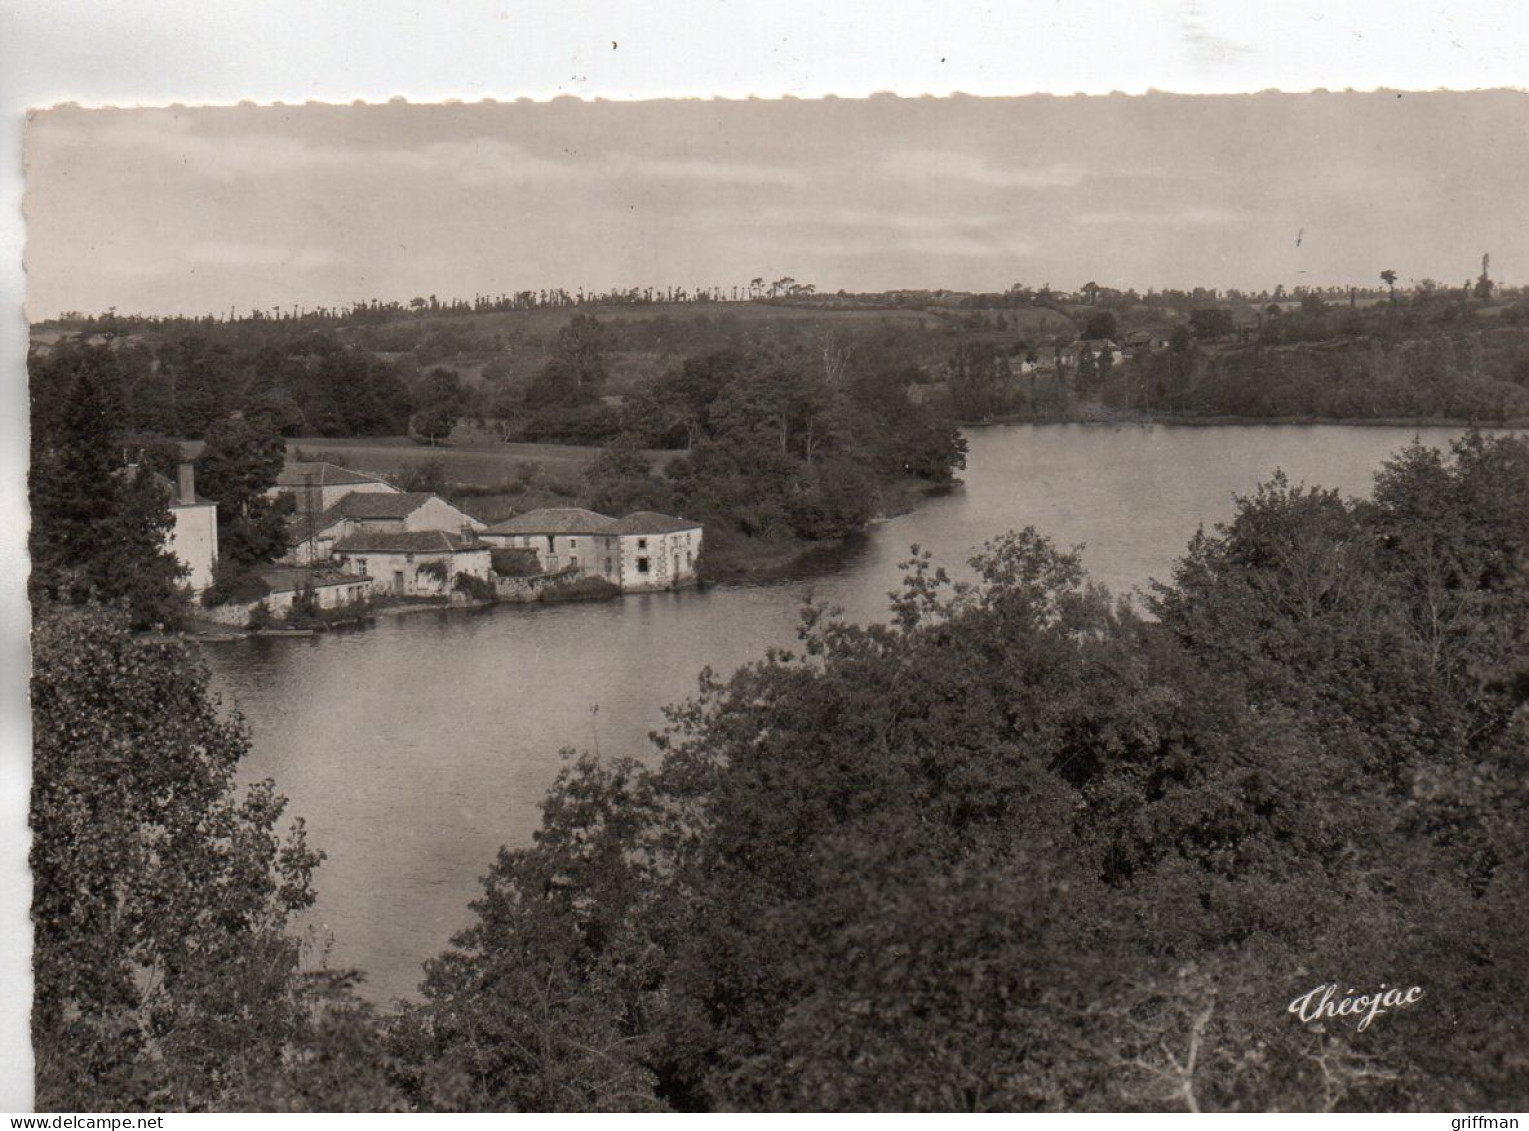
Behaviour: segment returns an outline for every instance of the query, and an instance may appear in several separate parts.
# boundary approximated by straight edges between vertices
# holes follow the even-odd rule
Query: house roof
[[[488,496],[470,496],[461,498],[454,505],[474,519],[489,524],[505,521],[515,515],[522,496],[516,495],[505,494]]]
[[[332,513],[335,518],[349,518],[358,520],[375,519],[404,519],[435,496],[424,492],[351,492],[340,499],[325,512],[326,517]]]
[[[349,584],[365,579],[366,575],[349,574],[311,570],[305,568],[267,567],[258,570],[258,575],[270,592],[296,591],[308,585],[318,588],[334,585]]]
[[[377,553],[427,553],[458,552],[489,549],[484,544],[447,531],[405,531],[401,532],[364,532],[351,534],[337,541],[332,549],[335,554]]]
[[[217,506],[214,501],[203,496],[199,493],[193,492],[193,503],[184,503],[180,501],[178,485],[163,474],[154,471],[152,478],[155,483],[169,498],[169,505],[171,509],[188,506]]]
[[[483,532],[489,534],[523,534],[530,535],[607,533],[617,520],[586,509],[569,507],[565,508],[545,508],[531,511],[490,526]]]
[[[288,461],[276,478],[276,486],[280,487],[327,486],[386,483],[381,478],[338,466],[332,463],[320,461]]]
[[[617,521],[608,529],[608,533],[627,535],[661,534],[701,528],[701,523],[650,511],[638,511],[630,514]]]
[[[419,492],[350,492],[315,517],[312,526],[312,533],[321,534],[343,520],[365,521],[370,520],[405,519],[435,495]],[[288,520],[286,532],[287,545],[297,545],[307,540],[310,535],[308,515],[299,513]]]

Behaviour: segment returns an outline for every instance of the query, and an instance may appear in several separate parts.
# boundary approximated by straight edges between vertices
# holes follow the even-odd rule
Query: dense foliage
[[[32,398],[29,498],[31,512],[29,589],[34,600],[111,602],[125,606],[135,627],[175,622],[185,608],[176,588],[185,570],[167,550],[166,539],[171,526],[166,489],[145,460],[129,466],[118,443],[120,406],[113,396],[104,352],[88,351],[60,358],[69,363],[67,386]]]
[[[53,353],[32,388],[30,503],[31,592],[35,600],[116,603],[127,608],[134,627],[175,626],[186,613],[185,568],[168,549],[181,453],[177,443],[134,433],[121,401],[121,356],[105,346],[69,346]],[[198,500],[217,504],[217,557],[209,604],[265,591],[251,570],[273,560],[285,550],[284,524],[289,505],[264,498],[284,464],[285,447],[272,416],[237,411],[205,423],[203,449],[194,466]]]
[[[708,522],[709,538],[730,531],[750,537],[793,536],[809,540],[836,537],[862,527],[882,503],[885,486],[903,475],[946,484],[964,463],[965,444],[954,426],[906,396],[914,375],[893,358],[867,349],[853,350],[826,343],[817,352],[727,349],[695,356],[630,400],[623,412],[624,433],[590,470],[585,489],[591,500],[623,511],[637,506],[676,510]],[[636,446],[685,447],[685,455],[668,466],[665,479],[655,478],[635,457]]]
[[[1160,412],[1252,418],[1297,417],[1344,419],[1391,417],[1503,421],[1529,417],[1529,329],[1503,328],[1431,333],[1414,337],[1350,335],[1319,342],[1287,344],[1255,343],[1208,352],[1200,349],[1168,350],[1137,358],[1105,386],[1101,398],[1111,406]]]
[[[237,796],[232,779],[248,740],[210,696],[205,673],[178,644],[133,638],[123,612],[43,602],[34,639],[36,1008],[39,1102],[43,1108],[784,1109],[1484,1109],[1524,1105],[1523,1004],[1529,1000],[1529,441],[1468,434],[1446,455],[1414,444],[1387,464],[1363,502],[1273,479],[1239,504],[1233,521],[1197,537],[1144,618],[1087,581],[1079,559],[1030,530],[997,539],[976,558],[977,581],[957,583],[917,552],[885,626],[857,627],[810,608],[797,651],[776,651],[724,680],[705,673],[697,700],[672,710],[655,761],[580,758],[559,778],[531,847],[500,852],[468,927],[427,970],[422,1003],[382,1017],[356,1002],[351,975],[306,971],[288,917],[308,903],[317,858],[268,782]],[[1285,1005],[1323,982],[1360,990],[1421,985],[1423,999],[1359,1029],[1356,1017],[1303,1025]]]
[[[264,419],[239,416],[216,421],[208,427],[202,452],[196,462],[198,493],[217,504],[218,556],[223,571],[240,570],[258,563],[271,561],[285,552],[285,510],[279,503],[264,496],[275,483],[285,461],[285,444]]]
[[[300,819],[283,830],[284,800],[269,781],[238,791],[234,774],[249,745],[241,722],[224,716],[208,689],[207,674],[182,643],[134,638],[124,615],[113,610],[45,604],[37,607],[33,640],[33,845],[34,1000],[32,1021],[39,1110],[300,1108],[346,1106],[369,1078],[376,1056],[348,1059],[352,1051],[378,1048],[377,1031],[343,975],[303,975],[299,945],[287,932],[290,915],[312,902],[311,875],[321,855],[308,847]]]
[[[923,554],[914,558],[890,626],[857,628],[813,610],[797,654],[778,652],[722,681],[707,675],[699,700],[673,712],[657,766],[584,759],[561,777],[532,847],[500,853],[471,926],[428,971],[425,1004],[406,1019],[395,1047],[414,1067],[401,1085],[411,1104],[434,1103],[436,1073],[458,1071],[453,1103],[490,1108],[1074,1109],[1079,1108],[1509,1109],[1524,1104],[1523,1004],[1528,998],[1529,587],[1529,443],[1470,435],[1448,457],[1414,446],[1385,466],[1371,502],[1270,481],[1222,528],[1198,536],[1146,620],[1087,582],[1078,559],[1030,531],[997,540],[976,560],[980,581],[953,585]],[[1303,1026],[1285,1004],[1324,981],[1361,990],[1422,985],[1424,999],[1359,1031],[1353,1018]]]
[[[235,411],[264,420],[271,429],[286,435],[313,434],[328,436],[398,434],[405,432],[416,401],[397,366],[376,354],[349,349],[329,331],[297,332],[291,327],[269,334],[235,323],[142,336],[107,334],[86,344],[70,337],[31,357],[29,367],[33,393],[46,400],[63,394],[82,354],[90,356],[120,408],[120,427],[137,434],[201,438],[213,425]]]

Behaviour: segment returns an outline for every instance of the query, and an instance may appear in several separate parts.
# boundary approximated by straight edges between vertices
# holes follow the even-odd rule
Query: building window
[[[406,553],[405,558],[407,563],[411,564],[415,561],[415,557],[413,553]]]
[[[604,565],[604,571],[606,576],[609,577],[612,572],[612,558],[606,557]]]
[[[579,558],[577,554],[570,555],[570,568],[578,569],[579,564]]]
[[[569,538],[569,545],[570,551],[577,548],[577,538]]]
[[[356,565],[359,573],[363,574],[363,575],[367,573],[367,559],[356,559]]]
[[[647,574],[649,571],[649,560],[647,556],[637,558],[637,571],[641,574]]]
[[[637,541],[637,545],[639,549],[647,549],[647,538],[639,538]]]

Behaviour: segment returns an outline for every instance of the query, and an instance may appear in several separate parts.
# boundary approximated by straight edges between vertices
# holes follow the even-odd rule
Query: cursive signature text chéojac
[[[1356,1030],[1364,1031],[1375,1017],[1389,1009],[1410,1006],[1424,996],[1421,986],[1388,988],[1383,982],[1379,991],[1372,994],[1359,994],[1351,987],[1343,997],[1337,997],[1340,983],[1320,984],[1292,1000],[1287,1008],[1288,1012],[1296,1014],[1302,1023],[1310,1023],[1327,1018],[1351,1016],[1360,1017]]]

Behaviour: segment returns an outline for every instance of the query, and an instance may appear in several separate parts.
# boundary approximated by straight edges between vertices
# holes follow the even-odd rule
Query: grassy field
[[[312,437],[288,440],[287,457],[294,460],[300,452],[310,459],[328,459],[358,471],[393,479],[428,460],[439,460],[444,466],[447,478],[458,484],[490,489],[522,478],[523,467],[528,461],[537,464],[537,480],[574,491],[586,466],[599,454],[599,447],[530,443],[470,442],[431,447],[405,437],[328,438]],[[674,452],[655,451],[649,453],[655,468],[662,467],[679,454]]]

